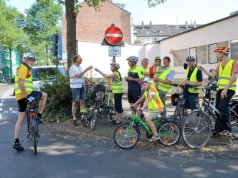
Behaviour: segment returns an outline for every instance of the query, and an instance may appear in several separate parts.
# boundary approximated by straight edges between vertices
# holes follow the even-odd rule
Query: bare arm
[[[95,67],[95,71],[96,71],[101,74],[104,78],[110,78],[115,79],[116,77],[117,76],[113,73],[114,74],[106,74],[104,73],[100,70],[96,68]]]
[[[201,66],[197,67],[207,75],[212,78],[215,78],[216,77],[216,73],[214,72],[210,72],[206,70],[203,66]]]
[[[86,68],[86,69],[79,73],[75,75],[75,76],[79,78],[83,76],[85,73],[93,68],[93,66],[90,66]]]
[[[144,101],[145,97],[144,94],[143,96],[141,96],[139,100],[136,100],[138,101],[131,106],[135,106],[139,104]]]

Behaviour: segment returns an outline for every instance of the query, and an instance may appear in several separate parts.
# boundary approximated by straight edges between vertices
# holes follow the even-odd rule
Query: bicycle
[[[90,106],[88,106],[88,112],[82,113],[81,114],[81,119],[86,127],[90,127],[93,131],[96,128],[97,118],[101,118],[102,119],[107,116],[108,120],[113,120],[115,117],[115,112],[113,106],[113,100],[111,96],[112,96],[112,90],[105,90],[105,94],[104,92],[99,92],[95,94],[95,97],[98,99],[93,99],[93,101],[90,101],[92,105]],[[96,85],[100,85],[104,86],[106,84],[103,82],[100,83]]]
[[[28,129],[28,133],[27,140],[29,143],[32,139],[33,143],[33,151],[36,156],[37,153],[37,148],[38,138],[40,137],[39,132],[39,126],[38,128],[39,123],[36,118],[38,109],[38,104],[36,100],[32,100],[34,101],[28,102],[26,110],[27,123]]]
[[[183,86],[178,84],[170,84],[175,87],[176,87],[175,93],[172,95],[171,94],[171,101],[173,106],[176,106],[175,109],[173,117],[174,117],[174,121],[178,124],[179,127],[182,127],[183,122],[184,118],[184,104],[185,102],[183,92]],[[172,98],[174,95],[174,99],[172,99]]]
[[[140,136],[140,129],[139,124],[145,130],[147,139],[148,138],[152,138],[153,134],[150,128],[147,123],[140,118],[137,113],[137,109],[135,108],[131,108],[132,110],[135,114],[133,115],[130,123],[125,123],[120,125],[114,130],[113,137],[114,142],[119,148],[124,149],[131,149],[138,143]],[[176,123],[172,121],[164,120],[163,119],[159,120],[159,118],[154,118],[153,122],[157,128],[158,132],[159,142],[164,145],[167,146],[171,146],[175,144],[179,141],[180,135],[180,130]]]
[[[205,97],[203,98],[202,107],[199,104],[197,109],[191,112],[185,120],[182,129],[182,136],[184,141],[188,147],[196,149],[200,148],[206,145],[209,140],[211,136],[211,133],[214,128],[214,121],[217,119],[221,119],[221,115],[218,109],[216,109],[215,104],[215,97],[217,85],[209,85],[202,88],[208,91],[213,91],[213,93],[210,98]],[[229,134],[230,141],[232,144],[232,138],[236,138],[236,136],[232,134]]]

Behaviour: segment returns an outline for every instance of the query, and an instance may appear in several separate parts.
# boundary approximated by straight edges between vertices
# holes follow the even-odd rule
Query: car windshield
[[[55,79],[55,75],[56,75],[55,73],[56,69],[51,67],[52,68],[32,68],[32,75],[33,81],[42,80],[48,80]],[[58,69],[61,75],[62,74],[64,77],[65,75],[65,71],[63,67],[59,67]]]

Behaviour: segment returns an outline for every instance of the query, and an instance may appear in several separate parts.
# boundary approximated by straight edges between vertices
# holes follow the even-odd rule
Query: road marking
[[[2,102],[4,102],[3,98],[1,101]]]
[[[2,112],[2,108],[0,108],[0,112]]]
[[[3,105],[3,103],[0,103],[0,107],[4,106]]]
[[[4,119],[2,117],[2,113],[0,113],[0,119]]]

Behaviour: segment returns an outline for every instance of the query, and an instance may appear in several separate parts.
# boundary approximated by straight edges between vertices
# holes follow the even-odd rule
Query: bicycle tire
[[[186,118],[182,128],[182,136],[185,143],[189,148],[198,149],[206,145],[206,144],[210,138],[211,134],[211,122],[208,116],[202,110],[198,110],[190,113],[187,118]]]
[[[131,126],[129,123],[125,123],[120,125],[114,130],[113,134],[113,138],[114,142],[119,148],[124,149],[131,149],[138,143],[140,136],[140,131],[138,127],[136,126]],[[128,135],[128,133],[130,131],[132,132]],[[126,143],[128,140],[129,138],[129,141],[130,142]],[[129,128],[130,130],[128,130]]]
[[[91,115],[90,124],[90,128],[93,130],[95,130],[97,122],[97,113],[93,113],[92,117]]]
[[[180,129],[175,122],[170,121],[166,121],[166,122],[159,126],[158,129],[158,135],[160,139],[159,140],[160,143],[166,146],[170,146],[174,145],[179,141],[181,134]]]
[[[32,136],[33,138],[33,145],[34,151],[33,149],[35,156],[37,153],[37,136],[35,132],[34,132]]]

